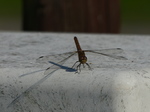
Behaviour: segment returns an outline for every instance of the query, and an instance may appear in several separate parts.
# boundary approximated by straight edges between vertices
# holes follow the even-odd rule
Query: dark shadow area
[[[51,61],[48,62],[60,68],[61,69],[63,69],[67,71],[68,72],[73,72],[77,71],[73,68],[72,68],[62,65],[59,64]],[[50,67],[49,66],[49,68],[50,68]]]

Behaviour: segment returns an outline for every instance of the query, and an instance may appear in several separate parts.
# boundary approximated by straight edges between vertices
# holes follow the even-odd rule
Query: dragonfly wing
[[[53,65],[49,67],[45,70],[44,74],[47,75],[51,72],[51,69],[56,69],[63,68],[61,69],[66,69],[68,68],[62,65],[72,56],[76,54],[76,52],[71,52],[71,54],[67,57],[60,61],[56,63],[52,61],[49,61],[49,63],[53,64]],[[68,54],[68,53],[67,52],[67,54]],[[62,55],[62,54],[61,53],[61,55]]]
[[[8,108],[15,104],[22,98],[26,96],[26,94],[27,94],[31,91],[42,83],[54,73],[57,69],[50,72],[50,73],[35,83],[23,92],[14,99],[7,107]]]
[[[119,48],[110,48],[112,49],[108,49],[94,50],[83,50],[86,52],[92,52],[92,51],[101,53],[106,54],[119,54],[123,53],[123,49]]]
[[[51,61],[57,63],[62,61],[67,58],[69,58],[77,52],[75,50],[74,52],[70,52],[59,54],[52,55],[42,56],[37,59],[36,58],[36,62],[41,63],[49,63],[49,61]]]
[[[119,48],[111,48],[113,49],[109,49],[95,50],[84,50],[85,52],[89,52],[99,54],[113,58],[122,60],[126,60],[128,59],[122,56],[119,56],[117,55],[123,53],[123,49]]]

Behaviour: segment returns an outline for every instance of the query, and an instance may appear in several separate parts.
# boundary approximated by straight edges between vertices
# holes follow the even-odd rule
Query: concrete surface
[[[150,62],[150,49],[149,44],[150,40],[150,36],[142,36],[132,35],[128,36],[124,35],[120,35],[76,34],[71,33],[67,34],[63,33],[15,33],[1,32],[0,37],[0,108],[2,112],[149,112],[150,110]],[[77,60],[77,56],[74,56],[67,60],[65,64],[61,66],[61,69],[55,68],[50,69],[49,74],[44,74],[47,67],[57,64],[58,60],[56,59],[49,61],[55,62],[52,64],[46,61],[44,62],[40,62],[35,59],[43,55],[58,54],[76,50],[73,37],[77,36],[81,45],[82,49],[93,49],[122,48],[125,52],[119,54],[129,59],[127,60],[120,60],[109,58],[105,56],[87,53],[89,63],[93,70],[88,70],[87,67],[82,69],[80,75],[70,68]]]

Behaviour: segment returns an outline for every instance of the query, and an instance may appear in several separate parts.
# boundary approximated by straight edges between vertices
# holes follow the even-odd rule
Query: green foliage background
[[[0,17],[11,17],[20,16],[22,12],[22,0],[8,0],[10,1],[6,0],[1,0],[0,3]]]
[[[121,0],[121,8],[122,20],[128,22],[150,22],[150,0]]]

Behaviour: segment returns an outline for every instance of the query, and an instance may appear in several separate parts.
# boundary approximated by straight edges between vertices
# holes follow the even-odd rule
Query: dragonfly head
[[[80,58],[80,62],[83,64],[87,62],[87,57],[85,56],[81,56]]]

